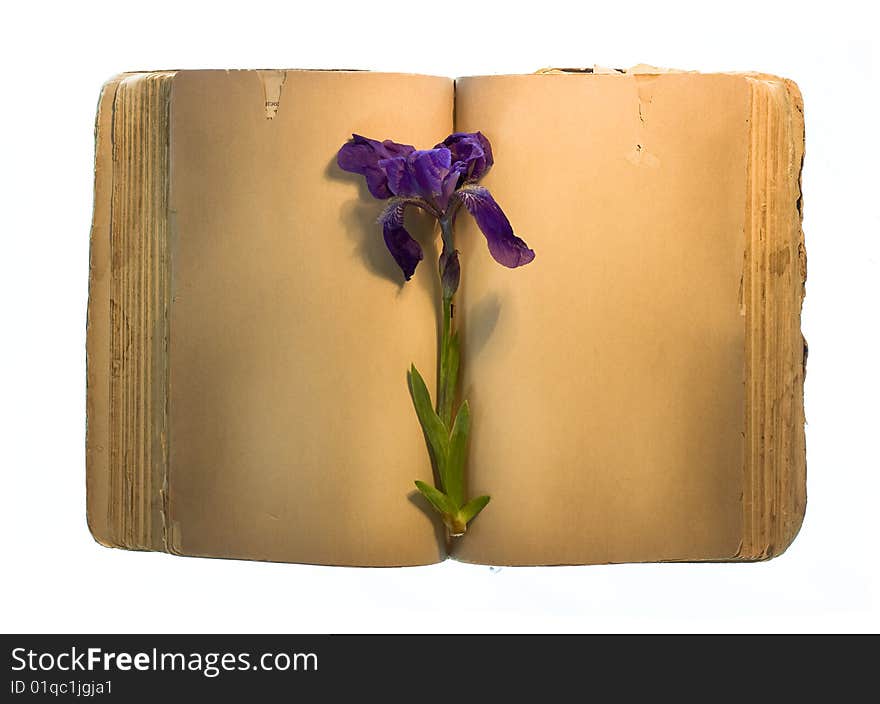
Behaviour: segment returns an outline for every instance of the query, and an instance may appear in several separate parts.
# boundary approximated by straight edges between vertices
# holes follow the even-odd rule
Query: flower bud
[[[458,289],[460,281],[460,269],[459,254],[457,250],[454,250],[450,253],[444,251],[439,260],[439,264],[442,288],[442,292],[444,299],[451,299]]]

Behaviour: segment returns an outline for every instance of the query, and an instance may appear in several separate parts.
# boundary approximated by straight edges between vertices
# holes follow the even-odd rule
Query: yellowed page
[[[462,316],[464,335],[464,390],[472,405],[471,495],[490,493],[493,499],[455,548],[457,559],[498,564],[534,564],[723,559],[736,555],[743,535],[744,371],[745,318],[741,299],[751,91],[743,76],[682,74],[636,76],[612,74],[475,77],[457,81],[456,130],[483,130],[493,145],[496,163],[485,182],[536,255],[535,262],[514,272],[498,266],[488,255],[481,235],[468,217],[461,217],[457,235],[463,250]]]
[[[172,287],[170,365],[169,549],[183,554],[332,564],[397,565],[432,563],[445,557],[434,520],[419,503],[408,499],[415,478],[430,481],[431,467],[407,390],[404,374],[412,361],[433,381],[436,340],[433,277],[420,276],[406,286],[385,247],[376,220],[381,204],[368,195],[362,178],[339,171],[334,155],[352,132],[429,147],[452,130],[453,86],[449,79],[410,75],[349,72],[265,72],[183,71],[174,80],[171,108]],[[427,244],[426,261],[436,257]]]

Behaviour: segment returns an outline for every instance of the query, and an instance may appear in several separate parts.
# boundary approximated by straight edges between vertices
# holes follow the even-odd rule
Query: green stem
[[[458,343],[454,338],[454,310],[453,295],[443,295],[441,285],[441,298],[442,314],[439,353],[437,395],[437,414],[449,430],[452,426],[452,417],[458,370],[458,359],[457,350],[453,347]],[[451,219],[442,217],[440,221],[444,253],[454,251],[454,237]]]
[[[437,399],[437,412],[447,429],[451,430],[451,424],[456,380],[451,369],[452,341],[452,329],[453,325],[452,314],[453,306],[451,300],[443,298],[443,314],[440,350],[439,371]]]
[[[437,486],[430,486],[416,479],[416,487],[429,503],[441,514],[451,537],[465,534],[468,523],[481,512],[490,501],[490,496],[483,495],[466,502],[465,485],[465,468],[468,442],[471,426],[470,408],[466,400],[454,413],[460,356],[459,337],[454,328],[454,297],[460,283],[460,263],[454,245],[452,226],[453,213],[444,215],[440,220],[443,239],[443,250],[438,267],[441,281],[441,323],[438,360],[436,412],[432,407],[430,395],[421,376],[413,365],[408,375],[409,388],[438,476]]]

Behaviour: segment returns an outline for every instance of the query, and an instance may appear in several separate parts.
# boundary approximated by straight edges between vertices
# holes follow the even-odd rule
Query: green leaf
[[[469,522],[481,512],[490,501],[490,496],[480,496],[468,502],[459,512],[459,516],[465,523]]]
[[[451,504],[447,496],[434,487],[416,479],[415,484],[421,493],[431,504],[436,510],[442,514],[453,514],[456,510]]]
[[[452,408],[454,403],[460,360],[460,345],[458,333],[454,333],[446,342],[446,349],[442,359],[442,365],[440,371],[440,380],[443,390],[445,402],[440,414],[441,418],[449,429],[451,422]]]
[[[467,446],[470,428],[469,402],[464,401],[457,413],[450,437],[449,448],[449,455],[447,465],[447,478],[444,485],[445,491],[455,506],[456,510],[461,507],[464,501],[464,476],[467,453]]]
[[[407,375],[407,377],[412,398],[417,415],[426,437],[432,457],[444,489],[446,488],[447,463],[449,450],[449,435],[446,427],[433,408],[430,395],[423,379],[413,364]]]

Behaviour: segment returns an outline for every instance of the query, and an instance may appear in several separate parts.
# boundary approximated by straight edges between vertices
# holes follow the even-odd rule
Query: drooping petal
[[[412,277],[418,264],[423,258],[423,250],[417,241],[413,239],[404,226],[404,214],[407,203],[406,199],[394,200],[383,212],[380,219],[383,229],[383,237],[389,251],[403,272],[407,281]]]
[[[460,132],[449,135],[438,147],[445,146],[451,151],[453,165],[462,164],[461,172],[465,181],[477,181],[485,175],[494,163],[493,155],[490,142],[481,132],[467,133]]]
[[[508,219],[487,189],[481,186],[471,185],[462,188],[456,192],[462,203],[475,219],[478,226],[486,237],[490,253],[497,262],[509,268],[515,268],[530,263],[535,257],[535,253],[524,241],[515,235]]]
[[[352,139],[345,143],[339,151],[337,157],[337,163],[342,170],[363,175],[366,179],[369,191],[375,197],[381,199],[389,198],[392,194],[388,186],[388,178],[386,173],[379,165],[380,160],[389,159],[400,156],[404,157],[415,150],[413,146],[401,144],[388,140],[381,142],[353,133]]]

